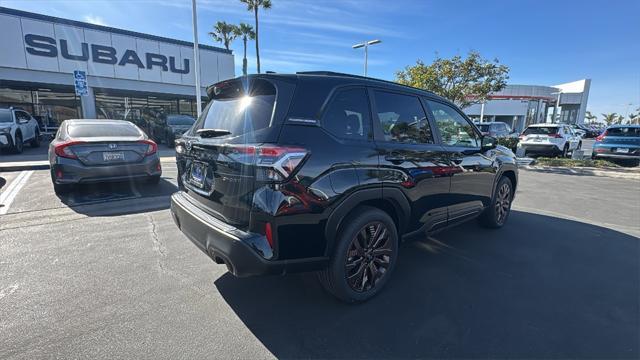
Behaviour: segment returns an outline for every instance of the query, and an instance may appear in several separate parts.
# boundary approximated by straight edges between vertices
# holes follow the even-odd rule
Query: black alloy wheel
[[[511,186],[509,182],[502,182],[499,188],[494,206],[495,210],[496,222],[501,225],[503,225],[509,213],[511,204]]]
[[[373,222],[364,226],[356,235],[351,242],[347,252],[347,258],[345,267],[346,271],[346,278],[347,282],[352,289],[359,292],[370,291],[382,279],[389,270],[392,251],[391,241],[389,239],[389,232],[385,224],[381,222]]]
[[[22,137],[21,133],[16,133],[15,138],[14,151],[19,154],[23,152],[23,146],[24,146]]]

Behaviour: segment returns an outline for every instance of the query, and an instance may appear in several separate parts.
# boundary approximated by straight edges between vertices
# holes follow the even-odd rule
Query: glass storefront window
[[[13,86],[0,87],[0,107],[16,107],[21,108],[32,114],[38,121],[43,132],[54,131],[61,122],[67,119],[77,118],[81,118],[81,107],[79,98],[75,94],[73,88],[66,88],[54,89],[43,86],[34,86],[26,84],[17,84]]]

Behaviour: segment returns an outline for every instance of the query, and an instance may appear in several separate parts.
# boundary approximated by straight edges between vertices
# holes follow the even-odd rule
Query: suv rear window
[[[132,124],[95,123],[97,124],[71,124],[66,128],[70,137],[101,137],[124,136],[132,136],[137,137],[141,135],[140,131]]]
[[[522,133],[525,135],[548,135],[557,134],[559,129],[559,127],[529,127]]]
[[[220,129],[229,131],[232,137],[250,133],[270,127],[276,96],[276,89],[270,82],[260,79],[254,79],[248,92],[241,81],[228,81],[215,86],[211,95],[212,99],[208,104],[193,129],[194,133],[200,129]]]
[[[0,123],[8,123],[13,122],[12,119],[11,112],[9,111],[0,111]]]
[[[614,128],[609,128],[607,131],[607,136],[629,137],[640,137],[640,128],[632,127],[618,127]]]

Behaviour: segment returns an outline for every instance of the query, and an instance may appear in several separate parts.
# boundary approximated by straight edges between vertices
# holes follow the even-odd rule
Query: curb
[[[0,172],[12,172],[16,171],[37,170],[49,170],[50,166],[48,161],[28,161],[24,162],[18,162],[0,163]],[[160,159],[161,163],[175,163],[175,157],[161,157]]]
[[[565,167],[543,166],[532,166],[519,166],[519,169],[527,171],[550,173],[565,175],[599,176],[605,177],[640,180],[640,168],[630,168],[626,170],[622,170],[619,168],[605,168],[583,167],[571,167],[573,168]]]

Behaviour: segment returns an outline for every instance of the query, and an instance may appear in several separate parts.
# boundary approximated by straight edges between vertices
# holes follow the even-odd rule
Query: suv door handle
[[[399,164],[400,163],[407,161],[407,159],[405,156],[394,154],[390,154],[392,155],[387,155],[385,158],[385,160],[390,162]]]

